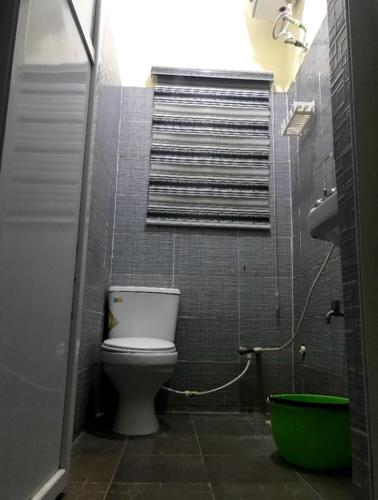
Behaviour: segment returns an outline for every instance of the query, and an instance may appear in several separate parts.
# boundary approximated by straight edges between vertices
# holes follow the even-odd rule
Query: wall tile
[[[171,274],[173,267],[174,233],[172,228],[161,229],[154,227],[147,227],[144,233],[114,233],[114,241],[112,267],[112,272],[118,273],[135,274],[154,274],[158,271],[159,274]]]
[[[240,342],[242,346],[251,347],[280,347],[290,339],[292,323],[291,319],[284,319],[274,316],[268,319],[261,317],[257,317],[250,315],[244,315],[241,320],[240,335]],[[272,354],[267,352],[266,356],[269,358]],[[289,359],[288,363],[291,367],[291,362]]]
[[[87,419],[95,412],[100,391],[94,389],[99,378],[99,354],[104,331],[105,294],[109,284],[112,253],[113,227],[115,192],[118,158],[117,158],[121,95],[120,81],[109,24],[105,22],[103,28],[103,45],[96,92],[96,115],[94,140],[92,144],[93,158],[93,172],[91,188],[91,203],[90,207],[88,241],[81,330],[80,335],[79,370],[77,386],[74,433],[80,433]]]
[[[250,237],[241,232],[239,239],[239,270],[240,276],[257,277],[255,276],[270,277],[275,275],[277,265],[279,277],[291,277],[292,272],[291,257],[291,237],[281,238],[275,238],[269,233],[261,233],[261,236],[256,235],[252,242]],[[276,263],[276,251],[277,253],[277,264]],[[276,241],[277,249],[274,246]]]
[[[277,353],[266,353],[259,355],[252,359],[252,365],[246,376],[240,381],[241,401],[241,405],[242,409],[251,411],[262,409],[267,409],[267,395],[285,393],[292,391],[292,379],[291,352],[288,350]]]
[[[175,249],[174,256],[175,274],[180,275],[202,275],[206,274],[211,276],[236,275],[238,271],[238,234],[237,230],[204,229],[177,228],[175,232]]]
[[[88,260],[87,263],[85,281],[85,293],[83,299],[83,307],[88,310],[102,314],[104,313],[105,296],[109,279],[109,270],[102,266],[96,266],[93,262]],[[85,327],[85,323],[83,319],[83,330]]]
[[[181,299],[179,313],[180,316],[196,317],[207,318],[224,318],[238,320],[238,284],[237,277],[233,275],[224,275],[214,276],[206,274],[200,275],[196,274],[192,275],[181,275],[175,275],[174,286],[181,290]]]
[[[272,216],[271,226],[271,230],[273,234],[277,234],[277,237],[288,237],[288,235],[291,235],[291,200],[288,196],[283,198],[279,197],[279,193],[277,193],[276,204],[276,220]]]
[[[83,327],[80,342],[79,365],[79,371],[89,367],[100,362],[100,347],[103,339],[105,326],[104,323],[104,314],[99,313],[83,309],[82,320]]]
[[[168,288],[173,286],[173,275],[155,274],[136,274],[116,273],[112,273],[111,278],[111,282],[112,286],[130,286],[155,287]]]
[[[134,192],[128,195],[121,194],[117,195],[116,202],[115,220],[114,229],[115,233],[128,233],[133,234],[137,233],[141,234],[145,230],[147,209],[147,194],[143,193]]]
[[[266,321],[272,318],[283,319],[291,319],[291,306],[292,302],[291,287],[291,278],[278,278],[277,288],[279,296],[276,299],[276,282],[275,278],[269,277],[256,277],[252,278],[242,275],[240,278],[240,315],[241,321],[257,320]],[[275,309],[278,305],[280,310]]]
[[[118,178],[117,187],[117,193],[121,195],[137,195],[143,198],[147,199],[148,195],[149,165],[149,156],[146,154],[142,155],[138,153],[133,156],[121,156],[119,159]]]
[[[225,361],[238,363],[239,359],[238,349],[239,345],[238,321],[233,319],[228,319],[209,317],[198,318],[194,317],[179,317],[176,335],[176,345],[179,355],[179,359],[183,361],[202,361],[221,362]]]
[[[308,292],[326,256],[330,246],[323,241],[313,239],[308,233],[306,219],[308,213],[318,198],[322,197],[322,189],[334,187],[335,181],[333,154],[333,128],[332,124],[330,71],[328,57],[328,26],[325,20],[298,74],[295,85],[289,92],[292,99],[303,100],[316,100],[316,118],[300,139],[291,148],[293,238],[293,277],[294,315],[296,325],[302,312]],[[343,319],[335,318],[329,326],[325,320],[325,314],[330,308],[332,300],[342,300],[342,279],[340,266],[336,253],[316,286],[294,348],[295,380],[297,388],[320,393],[328,393],[335,388],[339,394],[342,388],[345,393],[346,372],[345,359],[345,327]],[[304,359],[299,354],[299,344],[306,344],[306,354]]]

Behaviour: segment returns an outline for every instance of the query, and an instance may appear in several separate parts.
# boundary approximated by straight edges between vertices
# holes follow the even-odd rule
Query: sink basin
[[[340,235],[338,221],[337,192],[335,188],[329,195],[325,195],[323,199],[317,201],[316,205],[311,209],[307,217],[307,227],[312,237],[332,242],[338,246],[340,245]]]

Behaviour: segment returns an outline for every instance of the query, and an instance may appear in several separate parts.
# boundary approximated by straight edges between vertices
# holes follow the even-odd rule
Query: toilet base
[[[128,436],[140,436],[153,434],[158,432],[160,425],[155,410],[153,397],[151,405],[151,399],[138,400],[138,401],[131,399],[120,401],[116,417],[113,426],[113,431],[116,433]]]
[[[118,404],[118,408],[113,426],[113,432],[128,436],[140,436],[154,434],[159,430],[159,423],[155,409],[155,398],[160,388],[169,378],[172,375],[177,358],[177,354],[170,357],[174,362],[170,364],[150,366],[134,364],[135,365],[111,363],[104,363],[103,368],[105,373],[117,390],[119,399]]]

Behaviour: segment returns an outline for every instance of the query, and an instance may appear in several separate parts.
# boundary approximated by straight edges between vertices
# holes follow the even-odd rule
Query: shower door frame
[[[20,0],[3,1],[0,5],[0,67],[2,67],[4,73],[2,78],[0,80],[0,159],[2,156],[2,152],[6,123],[7,110],[13,59],[14,47],[16,36],[17,25],[20,2]]]
[[[77,248],[72,306],[72,314],[68,353],[64,411],[63,416],[63,423],[61,444],[60,467],[45,485],[33,496],[30,500],[54,500],[64,489],[67,483],[71,458],[75,409],[78,365],[81,324],[87,250],[91,187],[93,168],[93,156],[91,147],[94,135],[96,108],[96,86],[99,67],[99,58],[101,43],[102,15],[102,0],[96,0],[93,30],[93,42],[85,27],[81,24],[80,17],[73,0],[66,0],[71,10],[72,15],[92,67],[91,72],[87,116],[87,121],[81,195]]]

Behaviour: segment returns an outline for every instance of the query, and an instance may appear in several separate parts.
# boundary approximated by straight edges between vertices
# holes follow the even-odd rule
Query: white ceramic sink
[[[340,244],[340,237],[338,221],[337,194],[336,188],[328,194],[325,194],[324,198],[317,201],[315,206],[310,211],[307,217],[307,227],[312,237],[319,239],[330,241],[339,246]]]

